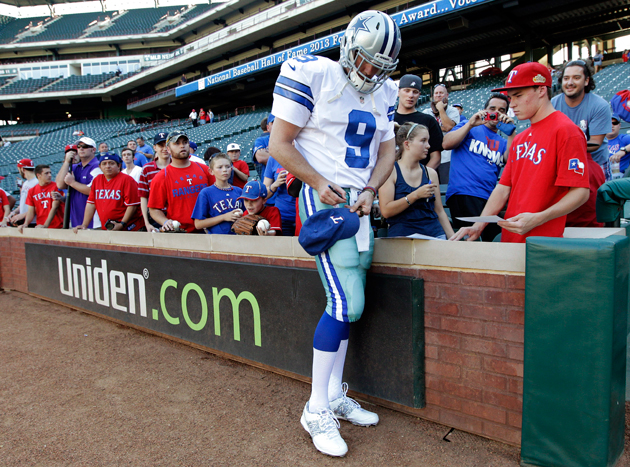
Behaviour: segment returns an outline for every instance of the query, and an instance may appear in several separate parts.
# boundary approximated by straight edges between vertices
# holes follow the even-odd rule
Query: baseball
[[[175,220],[176,221],[172,221],[173,228],[176,230],[180,228],[180,222],[179,222]]]
[[[265,219],[263,219],[258,222],[257,227],[265,231],[269,230],[270,226],[270,223]]]

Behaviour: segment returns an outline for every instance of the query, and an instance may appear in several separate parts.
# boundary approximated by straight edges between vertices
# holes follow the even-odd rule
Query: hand
[[[623,151],[619,151],[610,156],[610,162],[618,163],[625,154]]]
[[[472,127],[480,126],[481,125],[485,124],[485,120],[484,120],[488,112],[484,110],[481,110],[476,113],[469,119],[470,125]]]
[[[23,233],[24,225],[24,224],[21,225],[17,227],[18,232],[22,234]]]
[[[52,199],[55,200],[61,200],[64,198],[63,194],[62,194],[57,191],[52,191],[51,194]]]
[[[257,224],[256,228],[259,236],[266,236],[268,232],[267,229],[261,228],[259,224]]]
[[[34,227],[37,228],[47,228],[47,227],[43,225],[38,224]]]
[[[464,237],[468,235],[467,241],[474,241],[478,239],[481,235],[482,231],[486,224],[479,223],[475,223],[470,227],[464,227],[458,230],[459,231],[449,238],[449,241],[461,241]]]
[[[442,100],[435,103],[436,110],[439,112],[446,109],[447,105],[447,103]]]
[[[284,170],[279,173],[278,177],[271,186],[275,185],[275,189],[274,191],[278,189],[278,188],[286,183],[286,179],[288,172],[289,171]]]
[[[420,199],[425,199],[430,198],[436,194],[436,189],[437,185],[433,184],[433,182],[429,182],[428,184],[422,186],[413,192],[417,197],[416,201]]]
[[[115,221],[114,222],[114,229],[113,227],[112,231],[121,231],[123,230],[123,226],[122,223]]]
[[[344,189],[333,183],[323,180],[319,186],[317,187],[317,191],[319,195],[320,201],[325,204],[331,205],[335,205],[343,203],[346,203],[347,199],[346,194]],[[334,192],[335,191],[343,196],[341,197]]]
[[[174,226],[173,225],[173,221],[169,219],[167,219],[167,221],[163,224],[161,229],[160,230],[164,232],[168,231],[175,230]]]
[[[88,229],[84,226],[82,225],[80,226],[74,227],[73,230],[75,234],[77,234],[79,230],[84,230]]]
[[[70,164],[72,164],[74,156],[72,152],[71,151],[67,153],[66,154],[64,158],[64,162]]]
[[[524,235],[542,223],[538,220],[538,213],[522,213],[507,220],[498,222],[499,226],[508,231],[520,235]]]
[[[65,175],[64,180],[64,182],[67,184],[65,185],[71,186],[76,180],[74,174],[71,172]]]
[[[242,210],[238,208],[230,212],[224,214],[225,217],[228,222],[234,222],[243,216],[243,212]]]
[[[369,216],[374,200],[374,196],[371,190],[364,190],[359,196],[356,203],[350,208],[350,212],[358,212],[359,217],[363,217],[365,215]]]
[[[373,218],[379,218],[381,217],[381,213],[380,206],[379,204],[373,204],[372,207],[371,214]]]
[[[503,123],[507,123],[510,124],[515,125],[515,121],[506,114],[500,113],[498,115],[498,120]]]
[[[155,232],[159,232],[159,229],[150,224],[146,225],[147,232],[151,233]]]

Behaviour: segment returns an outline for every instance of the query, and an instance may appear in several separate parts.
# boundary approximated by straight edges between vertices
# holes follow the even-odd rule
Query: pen
[[[345,197],[341,194],[334,188],[330,185],[328,185],[328,189],[329,187],[333,193],[335,193],[338,197],[343,199]]]

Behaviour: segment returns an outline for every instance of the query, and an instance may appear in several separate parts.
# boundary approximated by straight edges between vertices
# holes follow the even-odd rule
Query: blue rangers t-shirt
[[[284,222],[290,222],[296,218],[296,205],[295,203],[296,199],[288,193],[286,183],[278,187],[278,188],[274,195],[275,199],[275,206],[280,210],[281,218]],[[272,157],[269,157],[266,167],[264,177],[272,179],[273,181],[277,180],[280,173],[284,170],[280,164]]]
[[[630,135],[626,134],[620,134],[615,138],[608,141],[609,156],[612,156],[622,148],[626,147],[630,142]],[[626,153],[620,160],[620,172],[624,174],[630,163],[630,153]]]
[[[480,125],[472,128],[457,148],[453,149],[451,155],[451,164],[446,199],[453,195],[465,195],[488,199],[497,183],[501,167],[505,165],[503,156],[507,149],[507,140],[491,130],[485,125]],[[451,133],[463,127],[467,123],[463,122],[452,129]]]
[[[201,190],[198,197],[191,218],[201,220],[216,217],[236,209],[244,209],[242,201],[237,199],[242,193],[242,189],[238,187],[233,187],[229,190],[220,189],[216,185],[212,185]],[[232,223],[225,221],[205,229],[207,234],[232,234],[231,229]]]

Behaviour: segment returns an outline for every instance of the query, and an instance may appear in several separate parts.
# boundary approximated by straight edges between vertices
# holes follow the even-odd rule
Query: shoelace
[[[321,430],[328,435],[334,434],[338,434],[338,430],[340,427],[340,423],[334,414],[330,409],[322,409],[317,413],[320,417],[319,425]]]
[[[349,388],[347,383],[343,381],[342,386],[342,398],[350,405],[354,408],[361,408],[360,404],[355,400],[347,396],[348,388]]]

